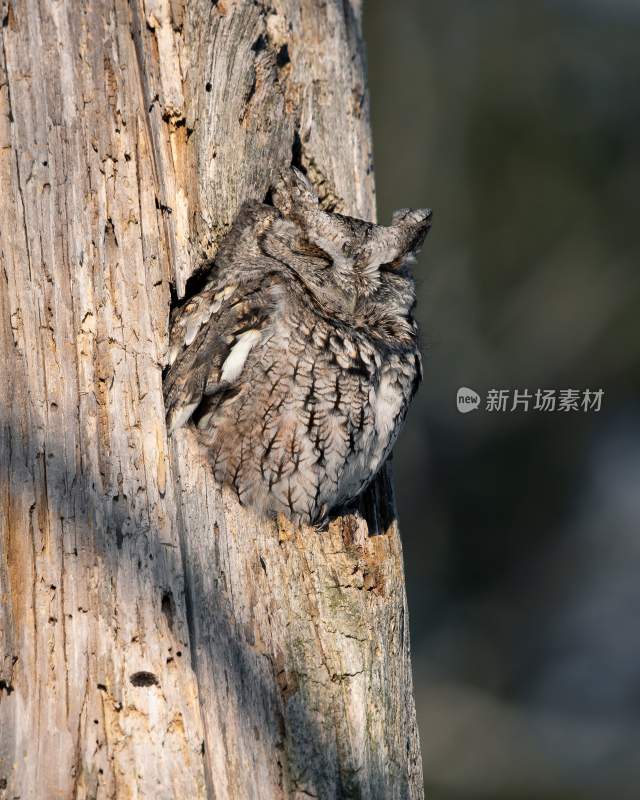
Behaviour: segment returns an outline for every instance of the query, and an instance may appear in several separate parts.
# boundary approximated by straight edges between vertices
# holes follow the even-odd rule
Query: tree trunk
[[[192,0],[93,0],[1,0],[0,101],[0,456],[0,798],[379,798],[421,798],[422,778],[412,693],[402,559],[388,475],[384,474],[362,504],[362,512],[335,520],[326,534],[259,520],[215,485],[187,429],[167,440],[161,387],[172,284],[182,297],[188,276],[214,251],[244,199],[263,198],[277,170],[292,161],[305,168],[327,206],[373,220],[374,202],[368,110],[358,0]]]

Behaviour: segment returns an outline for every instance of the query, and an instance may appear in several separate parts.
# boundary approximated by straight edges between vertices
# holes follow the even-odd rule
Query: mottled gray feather
[[[169,432],[191,423],[205,449],[217,480],[233,487],[240,500],[266,513],[283,511],[296,522],[320,523],[332,509],[353,500],[373,478],[390,451],[421,376],[416,325],[411,312],[415,301],[414,284],[406,266],[418,251],[430,225],[430,211],[400,210],[389,228],[322,211],[307,179],[295,170],[283,174],[272,189],[274,207],[253,202],[244,205],[222,244],[203,291],[174,311],[171,320],[169,362],[164,387]]]

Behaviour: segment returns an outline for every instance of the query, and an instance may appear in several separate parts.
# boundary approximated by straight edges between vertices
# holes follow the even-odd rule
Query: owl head
[[[431,224],[431,209],[404,209],[394,212],[391,226],[382,226],[323,210],[309,181],[299,170],[293,168],[282,173],[272,188],[273,204],[278,213],[262,235],[261,246],[264,252],[291,270],[314,299],[332,313],[352,315],[363,305],[391,299],[411,307],[414,299],[413,280],[407,268],[421,248]]]

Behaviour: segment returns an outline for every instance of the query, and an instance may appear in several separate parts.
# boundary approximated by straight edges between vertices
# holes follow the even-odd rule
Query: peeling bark
[[[389,479],[385,473],[362,503],[362,512],[336,520],[325,535],[258,520],[214,484],[187,430],[167,442],[161,389],[171,288],[182,297],[188,278],[215,250],[244,199],[263,198],[276,171],[292,161],[306,169],[327,206],[373,220],[375,211],[364,62],[357,2],[276,0],[272,2],[149,0],[82,3],[69,0],[4,0],[0,7],[0,360],[4,378],[0,383],[0,798],[419,798],[422,779],[411,684],[402,559]]]

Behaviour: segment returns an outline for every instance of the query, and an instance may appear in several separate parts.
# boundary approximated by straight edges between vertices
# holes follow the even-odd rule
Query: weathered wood
[[[323,534],[259,521],[216,488],[187,430],[166,441],[160,374],[165,353],[171,282],[182,295],[187,278],[204,259],[211,257],[243,200],[263,197],[276,170],[292,161],[305,167],[326,204],[369,219],[374,217],[373,175],[359,12],[356,3],[281,0],[268,4],[227,0],[103,2],[4,0],[1,6],[0,95],[0,526],[0,798],[149,798],[422,797],[421,771],[411,685],[402,560],[389,483],[385,476],[365,503],[372,534],[362,516],[345,516]]]

